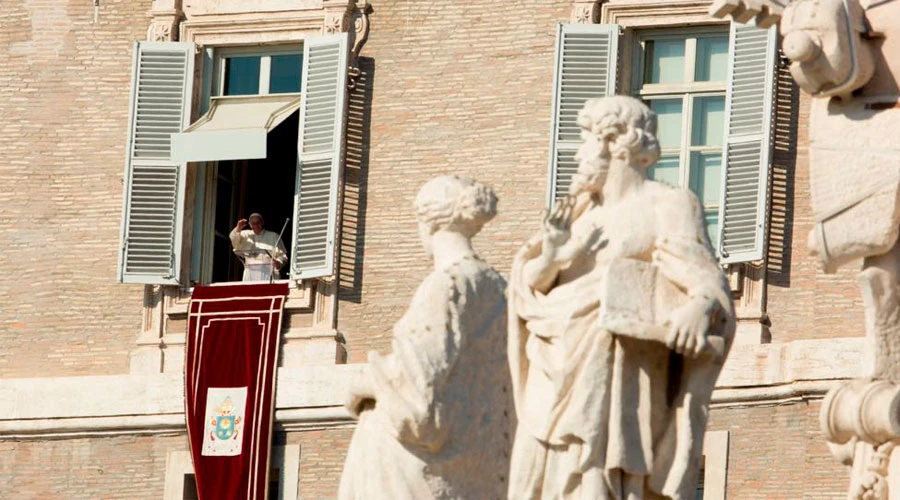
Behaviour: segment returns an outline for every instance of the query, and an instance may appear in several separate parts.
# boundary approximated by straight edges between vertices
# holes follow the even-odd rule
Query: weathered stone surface
[[[394,327],[393,353],[383,356],[371,351],[367,368],[351,390],[347,408],[360,419],[348,452],[339,493],[341,499],[427,499],[500,498],[505,494],[512,406],[505,356],[506,299],[504,278],[475,255],[470,240],[496,212],[496,197],[490,189],[472,181],[443,175],[424,185],[416,200],[420,232],[427,253],[434,257],[435,270],[425,278],[414,295],[408,311]]]
[[[524,246],[515,258],[510,284],[509,356],[519,423],[511,463],[509,498],[691,498],[694,494],[711,392],[733,337],[735,321],[730,289],[710,247],[696,196],[685,189],[676,189],[647,179],[647,169],[659,158],[655,114],[634,98],[619,96],[588,101],[578,117],[585,141],[576,157],[581,161],[568,199],[560,201],[544,220],[542,230]]]

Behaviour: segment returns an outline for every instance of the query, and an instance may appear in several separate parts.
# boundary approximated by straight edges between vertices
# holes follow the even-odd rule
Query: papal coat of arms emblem
[[[241,454],[244,427],[247,387],[238,387],[234,388],[208,388],[204,439],[202,451],[202,455],[211,456],[233,456]]]

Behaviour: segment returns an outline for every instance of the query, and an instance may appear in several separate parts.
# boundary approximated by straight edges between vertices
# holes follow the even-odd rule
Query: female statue
[[[508,369],[505,358],[506,317],[505,280],[474,253],[470,240],[496,213],[496,196],[487,186],[454,176],[440,176],[425,184],[414,202],[425,252],[434,259],[434,269],[418,288],[407,311],[394,327],[393,354],[383,356],[371,351],[365,373],[352,388],[347,407],[359,420],[347,457],[339,491],[339,499],[488,499],[505,497],[510,443],[512,404]]]

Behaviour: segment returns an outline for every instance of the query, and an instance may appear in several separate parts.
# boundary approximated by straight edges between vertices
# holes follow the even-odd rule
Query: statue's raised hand
[[[560,250],[569,242],[571,235],[571,227],[574,204],[574,197],[567,197],[556,201],[551,209],[545,213],[542,224],[542,237],[543,249],[542,253],[546,260],[553,262],[558,262],[562,256]]]

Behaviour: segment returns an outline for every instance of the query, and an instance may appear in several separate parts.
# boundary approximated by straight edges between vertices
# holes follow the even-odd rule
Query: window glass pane
[[[259,94],[260,60],[260,56],[251,56],[249,57],[230,57],[225,60],[225,79],[223,95],[252,95]]]
[[[653,99],[649,101],[649,107],[657,114],[657,138],[662,149],[677,148],[681,148],[682,128],[682,98],[676,99]]]
[[[648,174],[650,179],[677,187],[680,185],[679,163],[679,158],[678,154],[671,154],[661,156],[657,163],[650,168]]]
[[[695,70],[694,81],[726,81],[727,76],[728,46],[728,36],[718,36],[716,37],[701,37],[697,39],[697,59],[695,65]]]
[[[717,152],[691,152],[690,179],[690,188],[698,197],[704,208],[718,208],[719,204],[719,196],[721,177],[721,151]]]
[[[291,54],[289,55],[279,55],[271,56],[271,65],[269,93],[281,93],[300,92],[301,84],[302,54]]]
[[[723,142],[725,112],[724,114],[725,100],[724,96],[708,96],[704,97],[696,97],[693,101],[692,138],[692,146],[721,146]]]
[[[645,62],[644,83],[680,83],[684,81],[685,39],[658,39],[656,40],[646,40],[645,45]]]

